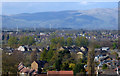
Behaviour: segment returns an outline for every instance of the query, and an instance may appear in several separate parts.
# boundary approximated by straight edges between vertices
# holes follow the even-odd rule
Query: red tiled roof
[[[29,68],[29,73],[34,72],[36,70],[30,69]]]
[[[19,72],[28,73],[29,71],[29,69],[25,67],[26,68],[24,68]]]
[[[24,64],[21,63],[23,62],[19,63],[18,67],[19,66]]]
[[[18,68],[18,70],[20,70],[25,67],[22,65],[21,64]]]
[[[35,71],[32,73],[33,75],[37,74],[37,71]]]
[[[48,71],[47,74],[73,74],[73,71]]]

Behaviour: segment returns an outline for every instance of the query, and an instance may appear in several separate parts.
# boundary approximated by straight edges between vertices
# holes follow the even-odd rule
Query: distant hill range
[[[24,27],[29,28],[27,27],[34,28],[41,28],[39,27],[46,28],[65,28],[82,29],[118,29],[118,9],[114,8],[115,9],[105,8],[104,9],[98,8],[99,9],[83,10],[75,10],[77,11],[73,10],[66,11],[50,12],[46,12],[30,13],[24,13],[12,15],[6,16],[8,15],[3,15],[2,18],[3,23],[3,27],[12,28],[18,28],[16,27],[22,28],[26,28]]]

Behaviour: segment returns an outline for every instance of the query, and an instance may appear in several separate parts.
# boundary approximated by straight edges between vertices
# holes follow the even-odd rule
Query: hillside
[[[118,13],[117,9],[108,9],[110,8],[103,9],[97,8],[99,9],[83,10],[74,10],[64,11],[50,12],[46,12],[30,13],[24,13],[12,15],[9,16],[5,15],[2,16],[3,22],[3,27],[14,28],[16,28],[18,26],[20,28],[29,27],[33,28],[32,27],[36,28],[41,27],[48,28],[52,27],[50,28],[65,28],[82,29],[116,29],[118,28],[117,13]]]

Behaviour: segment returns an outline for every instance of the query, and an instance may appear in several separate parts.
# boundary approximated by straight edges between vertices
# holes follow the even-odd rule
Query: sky
[[[83,1],[92,2],[119,2],[119,0],[0,0],[0,2],[79,2]]]
[[[3,2],[2,5],[2,14],[5,15],[17,14],[22,13],[30,13],[41,12],[56,11],[71,10],[85,10],[97,8],[118,8],[118,2],[91,2],[84,1],[80,2]]]

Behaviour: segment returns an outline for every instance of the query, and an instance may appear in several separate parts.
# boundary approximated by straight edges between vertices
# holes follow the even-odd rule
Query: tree
[[[12,55],[8,55],[4,52],[2,52],[2,73],[3,75],[6,74],[4,75],[9,74],[17,74],[18,69],[18,65],[19,63],[24,61],[24,55],[19,51],[15,50]]]
[[[84,64],[80,63],[76,64],[76,65],[73,71],[74,71],[74,75],[78,74],[76,73],[84,72],[85,75],[85,73]]]
[[[18,38],[16,37],[11,36],[8,41],[8,45],[11,47],[16,47],[18,43]]]
[[[84,37],[77,37],[75,40],[75,44],[78,46],[83,47],[81,46],[87,47],[89,43],[88,39],[87,39]]]
[[[15,57],[7,55],[8,54],[3,53],[2,58],[3,58],[2,61],[2,74],[6,74],[5,75],[9,73],[13,73],[16,74],[17,73],[17,69],[16,62],[14,61],[16,61]],[[9,66],[9,67],[8,68],[8,66]]]
[[[22,45],[28,45],[28,37],[26,35],[25,37],[21,37],[19,41],[19,44]]]
[[[69,69],[69,64],[70,63],[66,62],[62,64],[62,70],[69,70],[70,68]]]
[[[60,57],[57,61],[56,59],[55,66],[56,70],[59,71],[61,70],[61,63],[62,65]]]
[[[64,37],[57,37],[52,39],[51,40],[51,46],[55,48],[60,48],[60,47],[65,45],[65,42]]]
[[[67,46],[69,46],[73,45],[73,41],[71,37],[68,37],[67,40]]]
[[[59,37],[58,39],[61,46],[64,46],[65,44],[65,42],[64,37]]]
[[[53,56],[53,51],[54,50],[50,49],[47,54],[47,61],[49,62]]]
[[[88,74],[90,75],[94,75],[95,74],[94,70],[95,72],[94,63],[95,65],[94,60],[95,55],[94,48],[95,44],[94,46],[94,41],[91,41],[90,45],[89,46],[88,54],[87,63]]]
[[[31,37],[26,36],[25,37],[21,37],[19,43],[21,45],[31,45],[35,42],[34,37],[29,36]]]
[[[44,49],[44,50],[41,54],[40,60],[44,60],[47,61],[47,56],[46,58],[47,54],[47,49]]]
[[[28,40],[28,45],[31,45],[35,42],[34,37],[32,37],[30,36]]]
[[[75,67],[75,64],[74,63],[70,63],[69,66],[69,67],[72,71]]]
[[[31,66],[31,61],[32,63],[31,58],[31,54],[27,53],[25,54],[24,55],[24,62],[23,62],[25,66]]]
[[[113,45],[113,49],[116,49],[117,47],[117,43],[114,42]]]
[[[31,62],[38,60],[37,59],[37,51],[35,50],[36,51],[32,51],[31,56]]]
[[[103,64],[102,69],[107,69],[107,65],[105,64]]]

